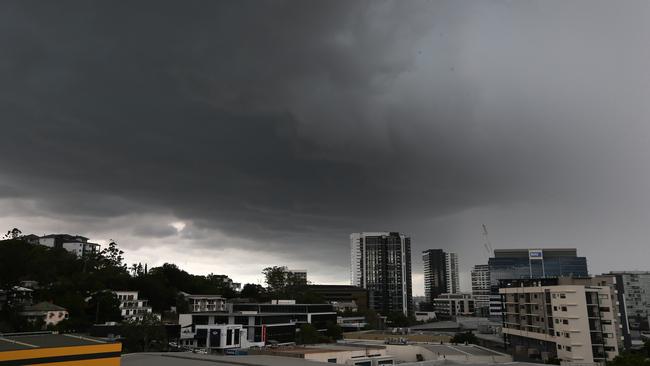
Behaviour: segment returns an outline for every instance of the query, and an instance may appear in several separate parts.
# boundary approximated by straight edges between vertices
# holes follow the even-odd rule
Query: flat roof
[[[377,345],[367,345],[345,344],[314,344],[316,345],[300,346],[295,346],[272,348],[268,348],[261,352],[267,352],[270,354],[277,354],[281,353],[292,354],[307,354],[324,353],[337,352],[354,351],[368,349],[374,349],[378,350],[387,348],[385,346]]]
[[[295,314],[337,314],[337,311],[317,312],[284,312],[286,313],[278,312],[257,312],[254,310],[243,310],[236,312],[199,312],[183,313],[182,315],[190,314],[191,315],[221,316],[285,316]]]
[[[68,347],[75,346],[95,345],[100,344],[113,343],[115,342],[109,342],[96,338],[84,335],[70,334],[34,333],[24,333],[22,334],[0,334],[0,352],[44,348]]]
[[[261,355],[239,356],[227,356],[205,355],[196,354],[189,352],[184,352],[180,353],[138,353],[121,355],[121,366],[204,366],[212,364],[216,366],[313,366],[326,365],[326,363],[311,361],[293,357],[271,356]]]

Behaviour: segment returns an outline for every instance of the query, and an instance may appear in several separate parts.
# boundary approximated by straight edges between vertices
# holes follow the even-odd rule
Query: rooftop
[[[70,347],[111,343],[95,338],[83,335],[71,334],[64,334],[42,333],[33,333],[0,334],[0,352],[9,351],[26,350],[30,349],[43,348]]]
[[[30,312],[51,311],[67,311],[67,309],[49,302],[41,302],[34,305],[26,306],[24,307],[23,312]]]
[[[211,364],[222,366],[311,366],[328,365],[325,363],[310,361],[298,358],[275,356],[256,355],[246,356],[226,356],[204,355],[186,352],[182,353],[142,353],[126,354],[121,357],[121,366],[207,366]]]
[[[349,351],[354,351],[368,349],[384,349],[387,347],[380,345],[354,344],[342,344],[317,344],[305,346],[294,346],[274,348],[268,348],[260,352],[267,352],[270,354],[283,354],[300,355],[320,353],[340,352]]]

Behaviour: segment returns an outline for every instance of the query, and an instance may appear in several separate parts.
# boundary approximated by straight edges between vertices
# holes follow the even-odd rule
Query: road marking
[[[447,345],[448,347],[464,354],[470,356],[474,356],[473,354],[466,352],[458,348],[451,345]]]
[[[106,343],[106,342],[99,340],[85,337],[76,335],[69,334],[65,334],[63,335],[72,338],[80,339],[103,344]]]
[[[0,337],[0,340],[11,343],[33,348],[38,348],[38,346],[22,342],[10,339]]]

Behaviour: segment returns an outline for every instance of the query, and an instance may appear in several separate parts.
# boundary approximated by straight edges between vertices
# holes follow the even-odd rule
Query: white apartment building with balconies
[[[226,311],[226,299],[219,295],[199,295],[182,292],[181,293],[184,297],[188,303],[190,313],[205,312],[215,312]]]
[[[144,299],[140,299],[138,291],[113,291],[120,302],[119,308],[123,319],[132,321],[137,320],[142,320],[146,314],[152,314],[152,308],[148,304],[148,300]]]
[[[508,347],[512,350],[515,360],[536,359],[547,360],[555,357],[565,364],[603,363],[611,360],[619,354],[619,348],[623,343],[623,334],[619,317],[619,303],[611,281],[613,277],[608,277],[603,282],[601,278],[585,279],[558,278],[552,279],[518,280],[510,281],[498,290],[502,297],[504,313],[503,322],[503,331]]]

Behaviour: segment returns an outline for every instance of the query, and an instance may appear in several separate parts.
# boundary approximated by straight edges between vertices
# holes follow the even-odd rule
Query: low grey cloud
[[[61,229],[122,233],[126,246],[137,249],[144,238],[176,238],[192,248],[239,248],[267,253],[288,253],[287,261],[310,261],[316,253],[323,263],[313,268],[322,273],[328,262],[346,265],[348,232],[363,230],[399,230],[412,233],[417,250],[438,246],[459,252],[465,268],[480,260],[480,223],[495,227],[497,246],[573,245],[593,256],[593,269],[606,270],[601,248],[615,240],[632,252],[644,244],[645,226],[636,219],[650,213],[646,189],[650,175],[644,167],[650,154],[647,101],[649,96],[648,4],[632,0],[619,7],[604,1],[576,1],[568,3],[491,1],[334,1],[140,2],[119,4],[102,1],[7,1],[0,4],[0,122],[4,139],[0,146],[0,198],[28,201],[29,205],[1,205],[4,226],[12,226],[11,217],[54,216],[69,224]],[[169,220],[183,221],[188,227],[178,233]]]

